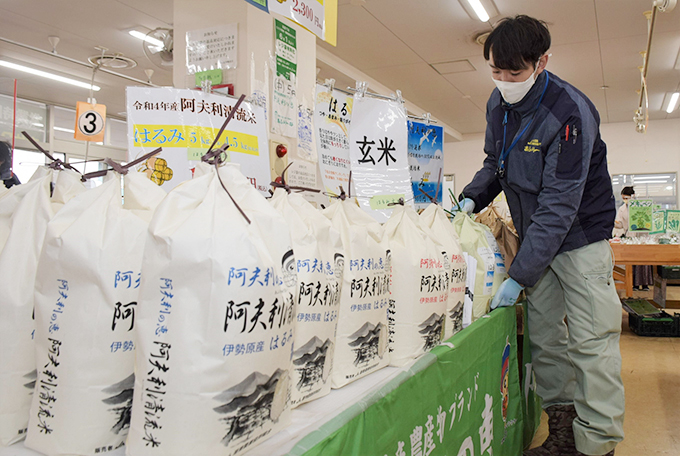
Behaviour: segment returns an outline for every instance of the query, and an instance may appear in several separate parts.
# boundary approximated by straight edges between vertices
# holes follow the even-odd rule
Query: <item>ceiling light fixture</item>
[[[53,127],[53,130],[67,133],[74,134],[75,132],[74,130],[61,127],[55,127],[57,126]]]
[[[161,41],[155,38],[151,37],[144,33],[136,30],[130,30],[128,33],[132,36],[136,38],[147,42],[155,46],[159,47],[163,47],[164,45],[165,44]]]
[[[483,6],[480,0],[467,0],[468,3],[472,8],[481,22],[486,22],[490,19],[489,15]]]
[[[65,77],[17,64],[3,60],[0,60],[0,66],[24,72],[49,79],[65,83],[87,89],[91,89],[95,91],[102,89],[98,86],[88,83]]]
[[[676,109],[680,96],[680,92],[674,92],[671,96],[667,107],[666,108],[666,112],[670,114],[671,113]]]

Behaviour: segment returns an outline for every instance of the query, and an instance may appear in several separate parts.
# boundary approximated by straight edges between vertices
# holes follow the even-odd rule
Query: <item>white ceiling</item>
[[[490,31],[492,26],[469,16],[459,0],[339,0],[338,46],[319,45],[392,90],[400,89],[405,98],[463,134],[475,134],[485,131],[485,102],[494,86],[480,46],[473,41],[479,33]],[[549,69],[576,86],[592,99],[600,112],[603,122],[631,122],[638,101],[640,54],[646,47],[647,25],[643,12],[652,8],[652,0],[493,0],[499,15],[491,19],[490,24],[507,15],[526,14],[548,21],[553,40]],[[136,60],[139,66],[119,72],[145,81],[144,68],[154,68],[153,83],[160,85],[172,85],[172,72],[152,66],[143,54],[141,42],[123,32],[134,27],[150,30],[159,27],[172,27],[172,0],[3,0],[0,4],[0,37],[51,51],[47,36],[59,35],[58,53],[83,62],[99,52],[93,48],[100,45]],[[665,94],[680,89],[680,70],[674,69],[680,48],[680,6],[671,12],[658,14],[648,75],[651,119],[680,118],[680,109],[669,115],[661,109]],[[66,106],[75,106],[75,102],[87,98],[89,91],[0,68],[0,93],[12,93],[12,78],[19,78],[19,96]],[[90,69],[0,41],[0,57],[52,70],[87,82],[93,76]],[[124,89],[131,82],[98,72],[95,83],[103,89],[95,94],[98,101],[107,105],[109,114],[114,116],[125,111]],[[320,78],[335,77],[338,87],[354,85],[352,79],[319,62]],[[467,71],[441,75],[430,65],[463,60],[453,65]]]

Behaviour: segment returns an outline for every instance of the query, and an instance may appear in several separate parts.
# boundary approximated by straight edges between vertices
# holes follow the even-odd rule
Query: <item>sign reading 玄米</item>
[[[207,151],[236,102],[234,98],[204,93],[200,91],[182,89],[127,87],[128,162],[159,147],[163,149],[161,153],[138,166],[138,171],[145,172],[150,179],[168,190],[191,178],[194,165]],[[267,195],[270,181],[267,130],[263,108],[244,101],[216,143],[215,148],[229,143],[228,160],[239,164],[242,172],[263,195]]]
[[[377,195],[405,195],[404,202],[412,205],[413,195],[408,159],[407,118],[402,102],[377,99],[367,96],[355,96],[352,115],[352,127],[350,134],[349,146],[352,175],[352,183],[362,208],[380,222],[386,222],[393,209],[372,209],[370,202],[371,198]]]

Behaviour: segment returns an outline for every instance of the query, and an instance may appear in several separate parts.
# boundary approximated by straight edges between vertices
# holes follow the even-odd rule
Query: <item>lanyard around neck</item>
[[[515,139],[507,149],[505,148],[506,143],[507,123],[508,111],[505,112],[503,123],[503,148],[500,156],[496,173],[499,178],[504,178],[506,170],[506,161],[509,153],[514,147],[531,125],[535,119],[536,113],[543,99],[547,89],[549,81],[549,73],[546,71],[546,79],[543,91],[535,108],[531,119],[521,132],[517,135]]]

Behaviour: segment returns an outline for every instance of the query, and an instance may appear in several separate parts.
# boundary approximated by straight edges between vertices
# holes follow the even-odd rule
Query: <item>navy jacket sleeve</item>
[[[524,286],[533,287],[557,254],[573,224],[581,204],[595,142],[598,137],[598,122],[583,103],[579,103],[550,144],[546,154],[542,176],[542,187],[538,196],[538,207],[533,215],[519,250],[508,272],[509,276]]]
[[[487,124],[485,137],[484,150],[486,156],[484,160],[482,169],[476,173],[471,183],[464,188],[462,196],[472,199],[475,203],[475,212],[479,212],[488,206],[502,190],[501,185],[496,174],[498,159],[490,122],[490,112],[487,104],[487,112],[486,116]]]

